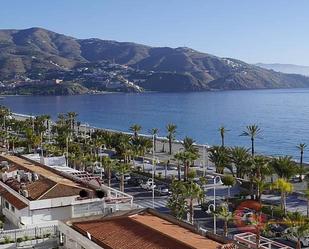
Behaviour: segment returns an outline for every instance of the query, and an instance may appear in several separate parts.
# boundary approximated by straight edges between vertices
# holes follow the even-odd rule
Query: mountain
[[[77,39],[40,28],[31,28],[23,30],[0,30],[0,93],[35,94],[73,94],[90,92],[115,91],[135,92],[148,91],[174,92],[179,91],[199,91],[217,89],[223,90],[232,89],[255,89],[276,88],[309,87],[309,78],[304,76],[292,74],[286,74],[266,69],[231,58],[222,58],[209,54],[200,52],[184,47],[177,48],[161,47],[152,47],[134,43],[95,39]]]
[[[290,74],[298,74],[302,75],[309,76],[309,66],[305,66],[290,64],[280,64],[276,63],[272,64],[258,63],[255,65],[263,68],[273,70],[277,72],[280,72]]]

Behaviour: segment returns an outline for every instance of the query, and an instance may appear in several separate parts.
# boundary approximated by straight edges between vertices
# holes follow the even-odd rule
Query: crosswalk
[[[142,207],[143,208],[153,208],[161,210],[167,210],[167,206],[168,198],[164,197],[166,198],[160,197],[156,197],[153,202],[152,198],[148,198],[134,199],[134,203]]]

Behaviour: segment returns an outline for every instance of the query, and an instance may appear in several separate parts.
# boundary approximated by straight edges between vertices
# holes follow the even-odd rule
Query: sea
[[[0,104],[9,107],[12,112],[27,114],[31,115],[48,114],[55,120],[59,113],[65,113],[71,111],[78,113],[78,120],[96,127],[127,131],[132,124],[138,124],[142,126],[142,133],[149,134],[150,128],[159,128],[159,136],[166,136],[166,125],[171,122],[177,125],[176,137],[180,140],[187,136],[191,137],[199,144],[217,145],[221,143],[219,129],[223,125],[226,129],[225,142],[227,146],[244,146],[250,148],[250,138],[239,135],[245,130],[247,125],[257,124],[261,129],[261,134],[256,140],[256,152],[272,156],[285,155],[292,155],[295,160],[299,160],[299,152],[296,146],[300,143],[308,143],[308,151],[304,152],[305,161],[309,161],[309,89],[279,89],[275,90],[212,91],[204,92],[182,93],[114,93],[95,95],[61,96],[6,96],[0,100]]]

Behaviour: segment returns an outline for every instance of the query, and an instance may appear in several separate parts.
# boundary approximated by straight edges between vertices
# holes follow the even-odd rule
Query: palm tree
[[[158,128],[153,128],[150,130],[150,134],[153,136],[154,140],[154,152],[156,152],[156,146],[157,138],[159,130]]]
[[[296,147],[299,149],[300,153],[300,162],[301,172],[299,176],[299,180],[302,181],[302,173],[304,170],[303,163],[303,159],[304,151],[307,146],[305,143],[301,143]]]
[[[131,130],[134,134],[134,137],[138,137],[138,133],[141,131],[142,127],[141,126],[137,124],[133,124],[130,128],[130,132]]]
[[[184,151],[190,152],[194,154],[198,154],[198,152],[199,152],[197,147],[194,144],[195,142],[196,141],[191,138],[186,136],[183,141]]]
[[[175,135],[177,127],[175,124],[170,123],[170,125],[169,123],[166,127],[168,135],[167,136],[169,143],[169,153],[171,156],[172,152],[172,143],[175,138]]]
[[[253,157],[255,154],[255,149],[254,144],[255,138],[256,138],[261,134],[261,130],[259,126],[255,124],[247,126],[246,125],[246,130],[240,135],[242,136],[246,136],[250,137],[251,141],[251,153]]]
[[[112,186],[111,185],[111,172],[114,168],[115,170],[116,165],[115,161],[111,159],[110,158],[105,156],[106,157],[102,157],[102,166],[104,167],[104,171],[107,173],[108,183],[108,187]],[[102,176],[101,177],[102,179]]]
[[[16,143],[20,141],[19,137],[15,136],[9,136],[9,141],[12,145],[12,150],[14,154],[15,152],[15,147]]]
[[[227,237],[228,235],[228,223],[233,219],[233,215],[232,212],[230,212],[228,207],[228,203],[223,203],[225,204],[221,205],[215,215],[216,215],[221,219],[224,221],[223,234],[223,236]]]
[[[177,152],[174,156],[174,158],[177,162],[178,179],[179,182],[181,179],[181,167],[180,162],[183,161],[183,153],[181,152]]]
[[[237,147],[232,147],[230,150],[229,156],[230,160],[234,165],[236,169],[236,177],[240,178],[244,178],[246,173],[248,172],[249,165],[248,167],[248,165],[250,157],[249,153],[249,149],[248,149],[244,147],[240,147],[236,146]]]
[[[273,171],[272,168],[269,163],[269,159],[264,156],[256,156],[251,159],[252,164],[251,165],[251,172],[249,173],[250,177],[250,182],[255,182],[256,187],[256,191],[255,196],[256,196],[256,200],[260,202],[261,200],[262,191],[268,186],[266,185],[265,184],[265,177],[271,175]]]
[[[289,227],[289,232],[293,237],[297,238],[297,240],[296,249],[301,249],[302,246],[301,239],[304,238],[308,237],[309,233],[309,224],[300,212],[295,212],[290,214],[289,213],[288,217],[284,219],[286,225],[287,224]]]
[[[291,156],[280,156],[282,157],[272,159],[271,164],[272,168],[273,168],[275,173],[277,174],[279,178],[284,178],[282,179],[288,180],[297,173],[298,169],[296,163],[293,161]]]
[[[271,187],[272,189],[276,189],[280,191],[281,193],[281,208],[284,212],[286,215],[286,194],[292,192],[293,190],[293,185],[284,179],[283,178],[279,178],[273,183]]]
[[[221,146],[224,147],[225,145],[225,133],[229,131],[230,130],[228,130],[223,126],[222,125],[219,129],[220,134],[221,138]]]
[[[191,152],[185,151],[183,152],[179,152],[179,157],[182,161],[184,166],[184,181],[187,181],[188,174],[190,165],[197,159],[198,159],[198,155]]]
[[[230,175],[226,175],[222,177],[222,179],[223,185],[228,187],[228,193],[227,198],[231,197],[230,196],[230,188],[236,184],[236,181],[234,177]]]
[[[78,115],[76,112],[68,112],[67,115],[68,119],[70,123],[71,137],[75,132],[75,125],[76,119]]]
[[[130,172],[131,168],[129,164],[125,163],[120,163],[115,167],[116,171],[120,174],[121,178],[120,183],[120,191],[124,192],[124,176],[125,174]]]
[[[186,183],[185,184],[185,195],[189,200],[189,209],[188,207],[189,215],[189,221],[192,225],[193,224],[194,216],[194,208],[193,204],[194,200],[195,200],[199,199],[204,192],[203,192],[201,188],[197,183],[192,182],[188,182]]]
[[[216,173],[224,174],[223,173],[225,168],[228,167],[229,163],[230,163],[229,158],[228,151],[225,147],[217,146],[213,146],[208,150],[209,152],[209,160],[215,165],[216,169]],[[234,172],[232,171],[231,171],[232,173]]]

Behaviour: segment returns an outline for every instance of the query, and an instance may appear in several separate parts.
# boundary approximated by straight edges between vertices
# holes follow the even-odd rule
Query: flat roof
[[[154,249],[178,248],[187,249],[214,249],[219,248],[222,244],[201,235],[193,231],[193,227],[190,229],[180,225],[178,221],[173,222],[169,220],[165,219],[147,211],[143,211],[135,214],[110,217],[85,221],[73,222],[72,227],[83,235],[87,237],[87,233],[91,235],[91,240],[104,248],[131,249],[131,248]]]

